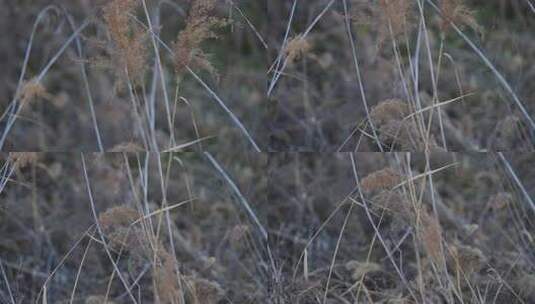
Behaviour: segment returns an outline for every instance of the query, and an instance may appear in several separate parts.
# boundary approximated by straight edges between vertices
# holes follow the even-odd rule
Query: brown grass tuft
[[[432,150],[440,150],[433,136],[425,140],[419,131],[416,123],[413,119],[407,118],[410,113],[410,109],[408,104],[398,99],[388,99],[381,102],[373,108],[370,114],[370,118],[379,132],[379,138],[382,143],[392,149],[406,151],[412,151],[416,150],[420,151],[426,148],[426,140],[428,147]]]
[[[404,223],[409,225],[414,228],[425,251],[432,260],[438,265],[442,265],[443,259],[441,244],[443,239],[441,226],[437,217],[433,214],[427,211],[425,207],[421,204],[412,203],[409,197],[400,189],[391,189],[402,182],[403,177],[392,169],[387,167],[387,168],[374,172],[370,174],[362,180],[361,185],[363,191],[367,192],[380,191],[372,197],[371,201],[375,209],[385,210],[403,220]]]
[[[371,200],[374,206],[388,211],[399,217],[407,223],[413,223],[416,217],[412,206],[410,202],[406,196],[401,191],[397,190],[384,190],[373,196]]]
[[[191,293],[190,296],[192,304],[213,304],[217,303],[222,297],[223,291],[219,285],[215,282],[200,278],[195,278],[191,277],[187,279],[187,284],[189,287]]]
[[[305,54],[310,51],[312,47],[311,43],[301,35],[297,35],[289,40],[284,50],[285,55],[286,54],[288,62],[292,63],[299,59]]]
[[[23,106],[31,104],[36,98],[41,97],[45,97],[48,95],[45,88],[44,87],[41,83],[34,79],[33,79],[24,83],[22,87],[20,98],[21,106]]]
[[[440,27],[443,32],[447,32],[452,22],[458,25],[466,25],[473,29],[473,30],[480,33],[482,29],[477,22],[474,16],[474,12],[468,8],[463,4],[463,0],[442,0],[440,3],[440,8],[443,14],[443,18]]]
[[[208,59],[207,55],[200,47],[205,40],[212,38],[218,38],[213,29],[226,25],[226,23],[223,19],[212,16],[216,4],[216,0],[194,0],[191,5],[189,13],[186,22],[186,27],[180,32],[174,45],[174,55],[175,69],[178,75],[182,74],[187,66],[200,68],[208,71],[213,74],[217,74],[215,70]]]
[[[145,35],[141,27],[132,22],[129,15],[134,14],[136,9],[139,5],[139,1],[133,0],[113,0],[104,7],[104,19],[110,33],[111,38],[115,45],[115,49],[112,53],[119,64],[119,74],[123,74],[125,68],[129,79],[135,82],[142,80],[146,67],[145,60],[147,56],[147,50],[145,44]]]
[[[142,231],[131,226],[136,220],[140,218],[140,214],[137,210],[122,206],[111,208],[105,212],[100,214],[99,218],[99,222],[103,231],[109,240],[109,244],[112,249],[119,251],[130,251],[141,256],[145,254],[143,247],[146,245]]]
[[[394,38],[408,31],[412,25],[411,21],[413,1],[407,0],[379,0],[379,5],[381,12],[380,18],[381,28],[379,35],[379,43],[381,44],[390,34],[389,24],[391,27]]]
[[[164,303],[180,303],[181,295],[181,291],[178,286],[179,278],[177,273],[175,270],[175,261],[171,255],[160,245],[156,257],[156,264],[153,270],[156,291],[161,302]]]
[[[458,244],[450,246],[451,258],[449,261],[450,267],[465,274],[468,275],[474,272],[478,271],[483,267],[487,260],[483,253],[480,249],[470,246]]]
[[[379,138],[382,143],[394,150],[408,151],[419,150],[423,150],[424,146],[424,142],[421,137],[415,124],[411,121],[393,120],[379,126]]]
[[[377,31],[378,43],[378,47],[382,48],[384,42],[389,38],[395,38],[409,31],[412,27],[414,22],[413,1],[409,0],[380,0],[376,2],[367,0],[352,0],[352,8],[351,17],[352,21],[358,25],[365,25],[370,27],[370,29]],[[392,30],[392,37],[390,31],[390,25]]]
[[[38,152],[12,152],[8,154],[10,155],[9,156],[12,160],[16,169],[21,169],[26,167],[30,165],[36,164],[38,161],[40,156]]]
[[[381,101],[378,105],[374,107],[370,113],[370,117],[375,124],[381,125],[393,120],[402,120],[409,115],[410,111],[408,104],[398,99],[386,99],[388,100]]]
[[[99,219],[100,224],[109,241],[110,246],[117,251],[130,253],[130,257],[137,261],[149,261],[153,264],[152,271],[154,286],[154,291],[158,299],[158,303],[167,304],[183,303],[183,297],[190,300],[185,303],[204,304],[217,303],[223,293],[218,283],[199,278],[187,277],[180,277],[176,270],[176,262],[175,258],[156,237],[151,237],[149,233],[142,230],[144,228],[131,225],[141,217],[138,210],[122,206],[112,208],[100,214]],[[188,289],[183,291],[178,283],[183,280]]]
[[[128,227],[135,221],[140,218],[140,214],[137,210],[127,207],[123,206],[119,206],[108,209],[106,212],[100,214],[99,221],[101,226],[104,231],[108,231],[111,229],[118,227]]]
[[[420,214],[420,218],[419,229],[421,240],[426,251],[430,258],[438,265],[442,265],[443,259],[442,251],[441,247],[442,241],[442,229],[439,220],[433,215],[429,213],[424,210]]]
[[[362,190],[365,192],[369,192],[377,190],[389,190],[401,182],[401,176],[395,171],[391,168],[384,168],[384,169],[374,172],[362,179],[361,184]]]
[[[178,275],[175,270],[175,261],[172,256],[166,250],[161,242],[151,240],[145,232],[139,227],[133,227],[132,224],[142,216],[137,210],[124,206],[109,208],[106,212],[100,214],[99,219],[100,224],[109,241],[110,246],[115,250],[122,252],[129,252],[135,260],[142,259],[153,262],[153,270],[154,284],[155,291],[159,298],[161,303],[180,303],[180,291],[178,287]]]

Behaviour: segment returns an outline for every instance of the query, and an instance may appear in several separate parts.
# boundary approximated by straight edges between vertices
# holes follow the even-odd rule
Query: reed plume
[[[446,32],[448,31],[452,23],[459,25],[467,25],[475,31],[481,33],[482,29],[475,19],[474,15],[474,11],[469,9],[465,4],[464,6],[463,0],[442,0],[440,3],[440,8],[442,12],[442,16],[443,18],[440,27],[441,31]]]
[[[378,130],[380,142],[393,150],[410,151],[423,150],[427,147],[432,150],[441,150],[432,135],[428,137],[422,135],[415,120],[410,118],[410,109],[407,103],[398,99],[388,99],[381,102],[371,110],[370,117],[374,125]]]
[[[286,45],[284,52],[286,55],[287,61],[291,63],[294,62],[300,58],[305,54],[310,51],[312,47],[311,43],[301,35],[297,35],[289,40]]]
[[[175,70],[179,76],[186,70],[186,67],[195,68],[200,68],[208,71],[213,74],[217,73],[208,59],[208,55],[201,49],[201,45],[205,40],[218,37],[214,30],[227,24],[223,19],[213,16],[213,14],[216,4],[216,0],[194,0],[191,5],[187,19],[185,28],[179,33],[173,48],[174,53]]]
[[[217,283],[194,276],[181,276],[177,271],[177,262],[175,258],[165,247],[162,242],[141,227],[137,225],[142,216],[137,210],[124,206],[120,206],[109,209],[99,215],[99,222],[109,242],[110,247],[119,252],[129,253],[132,259],[147,261],[152,261],[152,272],[154,283],[154,290],[160,303],[171,304],[179,303],[183,304],[187,303],[206,304],[216,303],[221,297],[223,292]],[[185,287],[181,287],[179,282],[184,282]]]
[[[131,15],[134,15],[139,5],[139,1],[135,0],[113,0],[104,7],[104,19],[110,34],[111,39],[114,44],[114,48],[112,54],[114,58],[113,62],[117,62],[119,74],[126,74],[127,78],[135,82],[142,81],[146,67],[147,49],[145,43],[145,34],[143,29],[131,20]]]
[[[391,33],[393,39],[398,36],[407,32],[412,26],[413,10],[412,12],[413,1],[407,0],[379,0],[380,16],[380,23],[381,25],[379,35],[379,44],[382,44]]]

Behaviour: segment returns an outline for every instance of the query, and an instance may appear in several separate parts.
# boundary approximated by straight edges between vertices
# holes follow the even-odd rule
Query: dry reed
[[[312,47],[311,43],[306,38],[301,35],[297,35],[288,41],[284,50],[288,63],[292,63],[299,59],[303,56],[308,52],[309,52]]]
[[[26,167],[30,165],[33,165],[37,163],[41,155],[37,152],[10,152],[9,155],[10,159],[14,162],[14,165],[16,169],[21,169]]]
[[[381,143],[395,150],[410,151],[416,150],[420,151],[428,147],[432,150],[440,150],[433,135],[428,138],[423,137],[414,119],[409,118],[410,113],[410,109],[408,104],[398,99],[388,99],[381,102],[372,109],[370,116],[374,126],[378,129],[379,137]]]
[[[184,304],[188,303],[201,304],[207,304],[216,303],[221,297],[223,292],[219,285],[215,282],[192,276],[182,277],[177,272],[177,268],[176,261],[173,255],[167,251],[162,243],[158,240],[152,237],[140,227],[135,225],[142,216],[137,210],[127,207],[121,206],[109,209],[105,212],[100,214],[99,219],[100,224],[109,241],[109,245],[115,250],[122,252],[128,252],[134,258],[152,262],[153,267],[152,272],[154,283],[154,291],[160,303],[173,304],[177,303]],[[180,288],[179,282],[184,281],[185,288]],[[182,299],[186,299],[186,303],[183,303]]]
[[[380,17],[380,23],[381,25],[379,35],[379,45],[388,37],[392,34],[393,38],[405,33],[412,27],[412,23],[413,13],[412,8],[414,1],[406,0],[379,0],[379,7],[381,12]]]
[[[201,49],[201,45],[205,40],[218,37],[214,30],[227,24],[223,19],[213,16],[216,4],[216,0],[194,0],[191,5],[187,19],[185,28],[179,32],[177,39],[174,45],[174,56],[175,70],[179,76],[186,70],[186,67],[199,68],[206,70],[213,74],[217,73],[208,59],[208,55]]]
[[[384,169],[374,172],[362,179],[361,184],[362,190],[365,192],[369,192],[377,190],[388,190],[399,184],[401,181],[401,177],[396,171],[391,168],[384,168]]]
[[[44,97],[48,96],[46,90],[42,84],[35,79],[34,79],[27,81],[23,84],[20,96],[21,107],[23,107],[27,105],[29,105],[39,97]]]
[[[442,253],[442,229],[439,221],[437,217],[432,214],[423,210],[420,213],[420,221],[418,226],[419,230],[420,237],[424,247],[428,255],[433,261],[437,265],[442,265],[444,257]]]
[[[481,250],[472,246],[464,245],[457,243],[457,244],[449,246],[450,255],[448,258],[448,266],[454,273],[458,274],[462,273],[463,275],[470,276],[472,273],[477,272],[487,263],[487,259]]]
[[[442,228],[438,219],[435,215],[427,211],[423,204],[412,203],[409,197],[400,189],[392,189],[403,180],[402,176],[389,167],[381,170],[374,172],[362,179],[361,186],[365,192],[380,191],[372,197],[373,208],[385,210],[403,220],[407,224],[413,227],[425,251],[435,264],[439,265],[443,265],[443,258],[441,245],[443,240]]]
[[[118,62],[118,71],[121,76],[125,71],[129,79],[134,82],[142,81],[146,67],[147,49],[145,43],[145,34],[141,27],[132,21],[130,19],[139,5],[139,1],[133,0],[113,0],[104,7],[104,19],[110,34],[112,40],[114,44],[114,48],[112,54],[114,58],[112,62]]]
[[[443,0],[439,2],[443,18],[439,28],[444,32],[448,31],[452,23],[459,25],[466,25],[473,29],[473,30],[480,33],[482,29],[477,22],[474,16],[474,11],[471,10],[463,4],[463,0]]]

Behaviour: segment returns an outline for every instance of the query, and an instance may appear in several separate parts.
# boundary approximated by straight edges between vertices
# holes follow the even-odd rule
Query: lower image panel
[[[535,205],[532,198],[535,191],[535,154],[463,153],[248,153],[239,155],[221,152],[212,153],[14,153],[1,155],[0,198],[0,303],[304,303],[535,303]]]

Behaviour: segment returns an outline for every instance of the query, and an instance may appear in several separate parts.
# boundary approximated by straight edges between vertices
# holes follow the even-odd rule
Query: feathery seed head
[[[172,256],[160,245],[158,256],[157,254],[158,259],[155,266],[153,270],[153,274],[155,279],[155,287],[161,302],[170,304],[175,303],[180,303],[180,298],[181,292],[177,285],[179,280],[178,275],[175,270],[175,262]]]
[[[443,258],[441,247],[442,241],[442,231],[439,220],[433,215],[424,210],[420,214],[420,225],[418,226],[420,230],[420,236],[424,247],[427,253],[431,258],[437,265],[441,265]]]
[[[433,136],[426,138],[419,131],[418,126],[413,119],[406,119],[410,113],[410,109],[408,104],[398,99],[387,99],[375,106],[370,113],[370,118],[373,123],[374,127],[378,129],[379,138],[382,143],[394,149],[398,149],[403,151],[418,150],[422,150],[428,147],[433,150],[437,150],[438,146]]]
[[[210,62],[206,53],[201,48],[201,43],[208,39],[217,38],[214,29],[225,25],[226,23],[223,19],[212,16],[216,4],[216,0],[194,0],[191,6],[186,22],[186,26],[183,30],[179,32],[177,39],[174,45],[174,56],[175,70],[179,76],[185,71],[187,66],[200,68],[208,71],[213,74],[216,72]]]
[[[109,245],[115,250],[122,251],[130,251],[136,255],[141,256],[146,254],[146,245],[145,238],[142,231],[135,227],[130,226],[141,217],[137,210],[123,206],[116,207],[111,208],[99,215],[99,222],[102,229],[109,241]]]
[[[392,120],[402,120],[408,115],[410,110],[408,104],[398,99],[389,99],[382,101],[374,107],[370,113],[370,116],[374,123],[375,124],[380,125]]]
[[[29,165],[37,163],[37,162],[39,158],[39,153],[37,152],[11,152],[10,154],[9,152],[9,157],[13,160],[15,168],[20,169],[28,166]]]
[[[115,227],[127,227],[140,218],[140,214],[137,210],[127,207],[123,206],[119,206],[108,209],[106,212],[100,214],[99,218],[99,222],[103,230],[107,231]]]
[[[147,50],[145,44],[145,33],[140,27],[130,20],[130,15],[134,14],[139,4],[139,1],[133,0],[113,0],[104,7],[104,19],[115,47],[113,53],[120,64],[118,68],[121,75],[126,70],[128,78],[135,82],[142,80],[145,70],[145,60],[147,56]]]
[[[22,89],[20,93],[20,101],[22,106],[29,104],[33,101],[38,97],[42,97],[47,95],[46,91],[43,85],[35,79],[33,79],[28,81],[23,84]]]
[[[449,30],[451,24],[454,23],[458,25],[467,25],[475,31],[480,33],[482,32],[482,28],[477,22],[474,16],[474,12],[467,7],[463,4],[463,0],[442,0],[440,3],[440,8],[442,12],[442,16],[443,18],[440,27],[441,31],[445,32]]]
[[[482,266],[486,263],[487,259],[481,250],[477,248],[470,246],[459,244],[455,244],[457,245],[452,245],[450,249],[451,253],[451,260],[449,260],[450,264],[453,264],[454,268],[460,270],[467,275],[480,270]]]
[[[412,17],[412,9],[413,1],[407,0],[379,0],[379,6],[381,10],[380,21],[382,25],[381,28],[379,41],[380,45],[390,34],[390,29],[392,32],[393,38],[408,31],[412,25],[411,21]]]
[[[389,190],[397,185],[401,182],[401,176],[395,171],[391,168],[386,168],[374,172],[362,179],[361,184],[362,190],[365,192],[369,192],[377,190]]]
[[[371,201],[373,205],[386,210],[397,216],[403,220],[407,223],[413,223],[415,218],[414,210],[410,202],[407,198],[401,191],[397,190],[382,190],[377,194],[372,197]]]
[[[200,278],[192,278],[187,279],[187,284],[189,285],[191,292],[190,296],[193,304],[208,304],[217,303],[222,298],[224,293],[220,285],[216,282]]]
[[[288,62],[292,63],[299,59],[305,54],[311,50],[312,46],[308,40],[301,35],[297,35],[289,40],[286,45],[284,52],[286,54]]]

